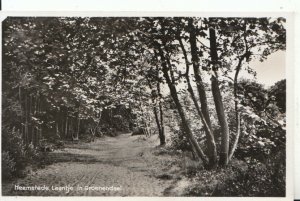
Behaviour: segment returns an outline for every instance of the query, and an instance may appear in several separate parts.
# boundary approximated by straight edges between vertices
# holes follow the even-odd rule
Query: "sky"
[[[255,70],[257,74],[256,78],[257,82],[261,83],[268,87],[281,80],[286,78],[285,67],[285,63],[286,53],[283,51],[278,51],[268,56],[266,61],[261,62],[257,60],[250,62],[250,67],[254,69]],[[240,77],[248,78],[253,79],[253,76],[249,76],[248,72],[242,71]]]

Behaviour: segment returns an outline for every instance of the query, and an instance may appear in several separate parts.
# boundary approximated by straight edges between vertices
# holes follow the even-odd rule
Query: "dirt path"
[[[67,145],[65,149],[53,152],[49,155],[55,162],[43,169],[40,169],[30,174],[25,178],[6,185],[3,189],[3,195],[39,195],[66,196],[70,195],[79,196],[85,195],[86,196],[163,196],[166,189],[170,188],[171,184],[176,180],[170,173],[173,171],[178,171],[178,167],[175,165],[170,166],[172,158],[168,157],[161,158],[152,154],[153,147],[155,147],[154,140],[152,139],[145,140],[143,136],[130,136],[130,134],[123,134],[116,137],[106,137],[91,143],[84,143]],[[15,190],[15,184],[23,187],[34,186],[44,186],[49,187],[49,190]],[[170,175],[161,174],[166,170]],[[67,189],[67,187],[73,187],[73,189]],[[90,189],[85,188],[90,187]]]

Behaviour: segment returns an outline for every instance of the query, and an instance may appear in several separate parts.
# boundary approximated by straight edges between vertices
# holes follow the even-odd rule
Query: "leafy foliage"
[[[277,106],[282,114],[286,112],[286,80],[282,80],[277,82],[269,89],[269,96],[273,97],[272,98],[272,102],[273,100]]]
[[[1,155],[2,161],[2,176],[3,180],[7,180],[12,178],[13,176],[13,174],[15,170],[15,165],[16,165],[12,158],[10,156],[8,152],[4,151],[4,153],[3,151]]]
[[[37,152],[36,148],[31,145],[26,145],[22,139],[22,138],[19,131],[14,128],[13,129],[5,128],[2,132],[2,139],[4,143],[2,145],[2,153],[4,154],[2,160],[3,168],[9,168],[9,170],[5,169],[7,170],[7,178],[5,177],[3,178],[9,179],[13,176],[22,176],[24,175],[24,171],[27,165],[32,163],[34,161],[39,161],[40,157],[39,153]]]
[[[2,136],[5,163],[8,167],[15,166],[16,171],[24,169],[26,158],[30,160],[39,154],[35,151],[44,141],[55,142],[67,139],[79,140],[89,136],[115,135],[117,131],[130,131],[135,125],[149,132],[154,126],[162,135],[165,122],[171,131],[170,140],[173,148],[195,152],[206,163],[213,163],[211,167],[217,168],[221,154],[228,155],[228,138],[232,149],[240,137],[235,157],[248,163],[250,176],[256,175],[261,176],[265,166],[269,164],[268,159],[285,151],[285,81],[280,81],[269,89],[265,89],[261,84],[252,81],[239,79],[239,72],[243,69],[254,75],[256,73],[249,65],[251,61],[258,60],[263,61],[274,52],[285,49],[286,42],[285,18],[206,18],[184,17],[98,18],[91,17],[55,18],[9,18],[3,24],[3,113]],[[266,176],[267,183],[252,180],[260,185],[271,185],[270,179],[276,173],[272,172]],[[235,178],[234,169],[220,171],[220,178],[228,174]],[[280,172],[280,178],[278,182],[282,189],[284,177]],[[218,173],[214,171],[202,173],[209,175],[205,179]],[[210,190],[208,183],[215,187],[213,179],[206,183]],[[238,125],[238,114],[242,122]],[[262,194],[267,196],[268,192],[263,190]],[[252,195],[260,195],[256,191]],[[274,163],[271,171],[276,168]]]
[[[281,153],[277,153],[269,158],[267,162],[263,163],[256,160],[249,161],[248,165],[248,169],[245,173],[240,173],[236,178],[232,179],[232,178],[225,182],[225,187],[219,190],[216,194],[218,196],[249,196],[262,197],[260,196],[267,197],[273,196],[280,197],[284,197],[285,195],[285,161],[285,155]]]

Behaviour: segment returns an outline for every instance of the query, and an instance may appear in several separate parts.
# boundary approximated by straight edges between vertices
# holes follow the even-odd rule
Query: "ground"
[[[122,134],[116,137],[105,137],[98,139],[90,143],[67,144],[65,148],[61,150],[56,150],[48,155],[54,163],[43,168],[32,172],[24,178],[8,183],[4,183],[2,190],[3,195],[13,195],[66,196],[180,196],[182,190],[188,185],[188,181],[180,176],[183,170],[180,164],[181,157],[175,155],[163,154],[155,154],[160,148],[157,144],[157,135],[150,138],[142,136],[132,136],[129,134]],[[46,191],[42,190],[29,191],[15,190],[15,185],[24,186],[48,186],[50,189]],[[116,190],[98,188],[86,190],[85,186],[90,187],[114,187]],[[64,186],[73,187],[69,192],[66,188],[52,190],[51,188],[66,187]],[[82,190],[77,190],[77,187],[82,187]]]

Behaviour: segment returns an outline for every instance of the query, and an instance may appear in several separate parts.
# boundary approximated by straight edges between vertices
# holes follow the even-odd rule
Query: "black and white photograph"
[[[127,17],[89,16],[48,17],[44,16],[8,16],[2,22],[2,91],[1,150],[2,196],[51,196],[178,197],[286,197],[287,184],[286,177],[286,129],[286,54],[287,18],[281,15],[236,17],[194,16],[176,16],[131,16]]]

